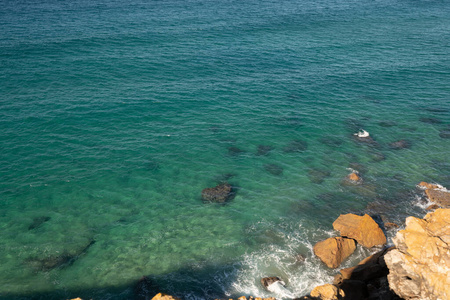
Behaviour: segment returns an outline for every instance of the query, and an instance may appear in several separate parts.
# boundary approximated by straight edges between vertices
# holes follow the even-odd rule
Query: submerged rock
[[[378,162],[382,161],[386,159],[385,155],[381,152],[375,151],[371,151],[373,152],[369,152],[369,155],[372,160],[372,161],[377,162]]]
[[[450,213],[450,209],[439,209],[434,212],[427,214],[424,219],[409,217],[406,220],[406,228],[398,232],[393,241],[397,248],[385,255],[385,261],[389,270],[388,278],[390,287],[396,294],[405,299],[428,299],[433,300],[450,299]]]
[[[59,255],[47,255],[49,256],[30,258],[25,261],[29,266],[39,271],[49,271],[53,269],[67,267],[71,265],[78,259],[88,251],[91,246],[95,243],[95,240],[91,240],[88,244],[79,246],[79,248],[71,249]]]
[[[423,117],[419,119],[421,122],[431,124],[438,124],[442,123],[442,120],[436,118],[430,117]]]
[[[205,201],[223,203],[225,202],[232,197],[233,193],[232,192],[232,187],[230,184],[226,183],[222,183],[212,188],[206,188],[202,190],[202,199]]]
[[[337,268],[341,263],[343,261],[354,252],[356,248],[356,242],[352,239],[341,237],[332,237],[320,242],[316,243],[313,248],[314,254],[320,258],[329,268]]]
[[[282,174],[283,173],[283,169],[282,167],[275,164],[268,164],[264,165],[264,167],[265,170],[273,175],[277,175],[277,176]]]
[[[325,136],[321,138],[320,137],[319,142],[320,142],[325,145],[335,148],[335,147],[339,147],[342,145],[343,141],[342,139],[334,136]]]
[[[387,128],[388,127],[392,127],[397,125],[398,124],[394,121],[382,121],[378,123],[379,126]]]
[[[231,146],[233,147],[228,147],[228,155],[233,156],[237,156],[245,152],[245,151],[237,147]]]
[[[394,142],[390,143],[389,146],[394,150],[399,150],[409,148],[411,147],[411,143],[408,141],[404,139],[401,139],[401,140]]]
[[[308,146],[306,141],[300,140],[295,140],[291,142],[288,145],[283,148],[283,151],[287,153],[300,152],[306,151]]]
[[[257,151],[256,155],[260,156],[265,155],[266,155],[271,151],[275,148],[274,147],[267,145],[259,145],[257,149]]]
[[[160,168],[160,164],[158,162],[154,161],[149,161],[145,164],[145,168],[150,171],[158,171]]]
[[[334,221],[333,226],[334,229],[340,232],[341,236],[343,236],[354,239],[360,244],[368,248],[372,247],[386,244],[386,237],[382,230],[379,226],[373,219],[373,218],[366,214],[364,216],[360,216],[352,214],[348,214],[344,215],[341,215]]]
[[[34,218],[32,224],[29,225],[28,230],[32,230],[37,228],[44,224],[44,223],[49,221],[51,218],[48,216],[40,216],[42,217],[38,217]]]
[[[331,172],[326,170],[316,169],[310,169],[308,172],[308,176],[311,182],[314,183],[319,184],[323,182],[325,178],[330,176],[331,174]]]

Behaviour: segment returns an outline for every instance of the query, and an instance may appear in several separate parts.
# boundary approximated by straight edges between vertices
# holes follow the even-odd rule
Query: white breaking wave
[[[363,129],[362,128],[359,132],[354,134],[356,136],[357,136],[361,138],[369,137],[370,133]]]
[[[331,282],[335,271],[326,268],[313,253],[313,242],[333,236],[335,232],[316,229],[312,229],[308,232],[302,231],[301,224],[298,229],[293,231],[295,233],[285,236],[286,245],[269,245],[259,251],[244,255],[241,266],[237,272],[235,280],[225,293],[228,296],[232,296],[251,295],[257,297],[274,297],[278,299],[293,299],[308,294],[315,286]],[[270,285],[267,291],[260,282],[261,278],[275,276],[282,278],[282,282],[276,282]],[[300,254],[304,256],[304,261],[295,257]]]

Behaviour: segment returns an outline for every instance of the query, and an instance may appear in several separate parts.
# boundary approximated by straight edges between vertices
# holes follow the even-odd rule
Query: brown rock
[[[396,294],[405,299],[428,299],[432,300],[445,299],[450,299],[450,209],[439,209],[434,212],[427,214],[424,219],[410,217],[406,219],[406,229],[399,231],[393,241],[397,248],[385,255],[385,261],[389,269],[389,273],[388,278],[390,287]]]
[[[368,248],[379,245],[384,245],[386,242],[386,238],[383,232],[379,226],[370,216],[366,214],[363,217],[352,214],[348,214],[344,215],[340,215],[333,224],[333,228],[339,231],[341,235],[350,238],[354,239],[360,244]]]
[[[206,188],[202,190],[202,199],[205,201],[223,203],[227,200],[232,196],[232,187],[230,184],[226,183],[222,183],[214,187],[210,188]]]
[[[435,184],[431,184],[426,182],[420,182],[417,186],[425,189],[425,193],[428,198],[430,201],[435,203],[437,205],[433,206],[430,206],[426,209],[429,210],[436,209],[436,206],[443,208],[450,208],[450,191],[443,187]]]
[[[421,181],[423,182],[421,182],[417,185],[420,187],[422,187],[426,189],[435,189],[439,187],[438,185],[432,184],[425,182]]]
[[[162,293],[161,293],[159,293],[153,297],[152,300],[181,300],[180,298],[176,297],[166,294]]]
[[[384,225],[385,228],[388,229],[398,228],[399,226],[398,224],[391,222],[385,222]]]
[[[435,202],[438,205],[443,208],[450,208],[450,191],[445,190],[441,189],[426,189],[425,192],[431,202]]]
[[[280,282],[284,285],[284,282],[278,277],[274,276],[272,277],[265,277],[261,279],[261,283],[266,289],[272,284],[279,281]]]
[[[347,179],[352,182],[355,182],[356,183],[361,181],[362,180],[360,176],[357,173],[353,172],[347,176]]]
[[[335,300],[342,299],[346,295],[345,294],[342,290],[335,286],[330,284],[326,284],[321,286],[316,287],[311,291],[310,295],[317,298],[321,300]]]
[[[343,260],[344,260],[354,252],[356,248],[355,240],[341,237],[335,237],[333,238],[329,238],[323,241],[317,243],[314,247],[314,252],[327,266],[331,268],[335,268],[339,266]]]
[[[428,210],[435,210],[440,208],[440,206],[436,204],[433,204],[429,206],[425,209]]]

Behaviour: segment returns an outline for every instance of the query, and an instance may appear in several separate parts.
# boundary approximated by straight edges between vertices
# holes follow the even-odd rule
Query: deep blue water
[[[262,276],[281,276],[294,296],[306,294],[316,285],[329,281],[335,271],[326,269],[312,253],[314,243],[333,234],[331,223],[342,213],[371,213],[402,225],[405,216],[425,214],[414,185],[423,180],[450,186],[450,3],[446,1],[381,0],[375,1],[291,1],[215,1],[211,0],[181,1],[14,1],[0,0],[0,277],[0,299],[63,299],[80,296],[89,299],[133,299],[133,285],[145,274],[164,292],[190,299],[210,299],[245,295],[272,296],[259,285]],[[233,185],[237,195],[224,205],[202,202],[201,191],[225,181]],[[360,171],[364,183],[356,186],[344,184],[351,168]],[[375,143],[358,142],[352,135],[360,129],[368,130]],[[360,248],[343,266],[354,263],[370,252]],[[394,149],[390,143],[405,139],[405,149]],[[266,155],[258,155],[258,146],[269,146]],[[294,259],[299,253],[307,258],[303,264]]]

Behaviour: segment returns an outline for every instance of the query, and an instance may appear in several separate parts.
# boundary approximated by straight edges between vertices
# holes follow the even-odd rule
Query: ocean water
[[[283,299],[306,294],[315,286],[330,281],[336,271],[327,269],[312,253],[313,244],[334,234],[331,223],[342,213],[368,213],[402,225],[407,215],[424,216],[425,210],[414,185],[423,180],[450,186],[450,2],[442,0],[363,0],[353,1],[319,0],[243,1],[187,0],[115,1],[0,0],[0,299],[133,299],[135,283],[144,275],[153,280],[155,294],[160,291],[190,299],[212,299],[245,295],[272,296]],[[201,191],[225,181],[233,185],[236,195],[224,205],[202,202]],[[264,276],[280,276],[286,281],[289,294],[269,294],[258,282]],[[346,185],[345,178],[353,169],[358,170],[364,181],[359,185]],[[343,265],[349,266],[375,250],[359,249]],[[374,143],[359,142],[352,135],[362,128],[370,133]],[[390,143],[405,140],[408,147],[395,150]]]

